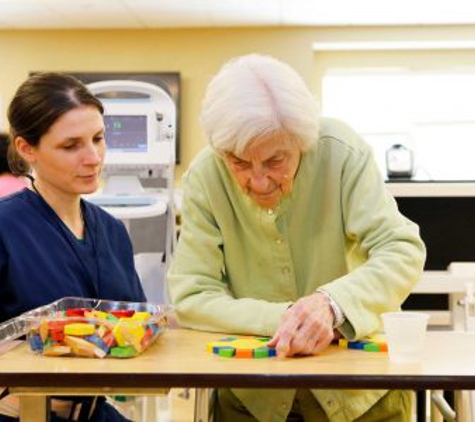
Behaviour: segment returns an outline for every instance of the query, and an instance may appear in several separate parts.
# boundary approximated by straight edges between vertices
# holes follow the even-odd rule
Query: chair
[[[444,397],[441,391],[433,391],[431,394],[431,400],[434,409],[436,408],[444,419],[450,422],[454,421],[475,422],[475,391],[460,391],[455,397],[455,410],[450,407]],[[470,282],[466,284],[466,294],[464,299],[458,303],[463,308],[464,330],[468,332],[475,332],[475,297],[474,292],[475,284]],[[434,422],[438,419],[435,414],[432,419]]]

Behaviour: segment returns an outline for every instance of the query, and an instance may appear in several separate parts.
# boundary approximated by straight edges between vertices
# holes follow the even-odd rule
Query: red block
[[[111,330],[107,334],[106,333],[102,339],[106,345],[110,348],[115,346],[116,344],[115,339]]]
[[[89,309],[79,308],[70,308],[72,309],[67,309],[65,313],[67,317],[78,316],[84,316],[84,314],[86,311],[90,311]]]
[[[126,309],[122,310],[114,310],[109,312],[118,318],[126,317],[130,317],[134,315],[135,311],[136,310],[131,310]]]
[[[50,330],[50,334],[52,339],[58,342],[60,342],[64,340],[64,332],[61,328],[61,330]]]

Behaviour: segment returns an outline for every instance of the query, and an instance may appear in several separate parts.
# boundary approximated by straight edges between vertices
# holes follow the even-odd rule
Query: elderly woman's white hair
[[[241,153],[251,141],[279,132],[296,139],[302,151],[307,150],[318,138],[319,122],[319,105],[298,73],[288,65],[272,57],[255,54],[235,58],[223,66],[207,87],[202,107],[201,122],[205,135],[214,149],[219,153],[233,152]]]

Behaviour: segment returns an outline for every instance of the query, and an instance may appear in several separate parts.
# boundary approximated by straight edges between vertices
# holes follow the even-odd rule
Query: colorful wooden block
[[[145,334],[145,330],[142,324],[138,321],[121,321],[116,324],[113,330],[114,337],[117,343],[120,347],[132,345],[137,351],[141,351],[140,341]]]
[[[119,318],[112,314],[108,314],[106,318],[109,321],[113,323],[118,321],[119,319]]]
[[[367,337],[359,341],[349,341],[345,339],[339,339],[338,343],[339,347],[351,349],[356,350],[361,350],[369,352],[387,352],[387,344],[384,335],[380,334],[378,334],[371,336]]]
[[[216,342],[208,343],[206,346],[207,351],[217,354],[219,350],[220,349],[218,348],[230,346],[229,345],[230,342],[226,341],[218,341]]]
[[[66,335],[79,336],[85,336],[94,334],[95,330],[95,326],[93,324],[81,323],[74,323],[66,325],[65,324],[64,331],[65,336]]]
[[[131,318],[136,320],[140,320],[144,321],[149,319],[152,316],[151,313],[147,312],[135,312],[133,316]]]
[[[44,320],[40,323],[39,333],[43,342],[45,342],[46,338],[48,337],[49,327],[48,322]]]
[[[109,352],[110,348],[104,341],[103,339],[96,335],[91,335],[93,336],[89,336],[85,337],[85,340],[90,342],[94,344],[99,348],[105,352],[106,355]]]
[[[257,359],[262,358],[268,358],[269,356],[269,351],[272,350],[266,347],[264,347],[262,348],[254,349],[253,352],[253,357]]]
[[[137,355],[137,351],[131,346],[127,346],[125,347],[115,347],[111,349],[111,356],[119,358],[128,358]]]
[[[28,339],[31,350],[37,352],[42,352],[43,350],[43,342],[40,335],[39,334],[29,335]]]
[[[83,317],[85,312],[90,310],[86,309],[80,308],[70,308],[72,309],[68,309],[65,311],[65,315],[69,317],[78,316]]]
[[[267,347],[267,343],[271,339],[267,337],[243,338],[230,337],[221,339],[219,341],[208,343],[206,346],[207,351],[222,357],[246,358],[250,359],[255,358],[257,359],[277,356],[275,349]]]
[[[115,311],[116,315],[103,311],[92,309],[75,308],[75,309],[57,311],[51,316],[40,319],[37,325],[29,331],[28,336],[31,349],[36,352],[41,352],[48,356],[67,356],[96,357],[103,358],[109,355],[112,348],[121,347],[122,349],[115,351],[116,357],[129,357],[137,355],[147,348],[168,325],[166,319],[150,312],[137,312],[132,309],[126,309]]]
[[[369,343],[364,345],[364,351],[375,352],[379,352],[380,350],[380,348],[378,344],[374,343]]]
[[[86,311],[85,310],[84,315],[86,318],[97,319],[107,319],[107,317],[108,313],[106,312],[96,310],[92,310],[90,311]]]
[[[110,311],[111,314],[118,318],[126,317],[131,317],[134,315],[135,311],[136,310],[128,309],[123,309],[121,310],[114,310]]]
[[[99,348],[95,345],[81,338],[77,337],[69,336],[65,336],[64,341],[66,345],[70,347],[72,352],[77,356],[82,357],[92,357],[97,356],[95,352]]]
[[[230,358],[235,356],[236,350],[235,348],[231,347],[221,347],[215,352],[213,353],[220,355],[218,356]]]
[[[57,342],[60,342],[64,340],[64,331],[61,327],[61,329],[50,330],[50,335],[53,340]]]
[[[48,356],[52,356],[54,357],[67,355],[71,353],[71,348],[68,346],[53,346],[48,348],[47,348],[43,351],[43,355]]]
[[[339,347],[344,348],[348,348],[348,340],[344,339],[339,339],[338,343]]]
[[[253,349],[248,349],[236,348],[235,355],[233,355],[237,358],[252,358],[254,357],[253,353]]]
[[[361,341],[354,341],[352,342],[348,342],[348,349],[362,350],[364,349],[364,345],[368,343],[367,342]]]

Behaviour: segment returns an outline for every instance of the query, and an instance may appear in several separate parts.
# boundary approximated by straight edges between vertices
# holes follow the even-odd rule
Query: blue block
[[[43,343],[41,338],[39,334],[31,336],[28,339],[30,347],[32,351],[37,351],[42,352],[43,350]]]
[[[369,343],[368,342],[360,341],[356,341],[354,342],[348,342],[348,349],[350,349],[363,350],[365,345]]]
[[[149,324],[148,327],[150,327],[152,331],[154,337],[159,331],[159,329],[157,325],[155,324]]]
[[[108,354],[110,349],[106,344],[99,336],[95,335],[93,335],[85,337],[85,340],[90,342],[94,344]]]

